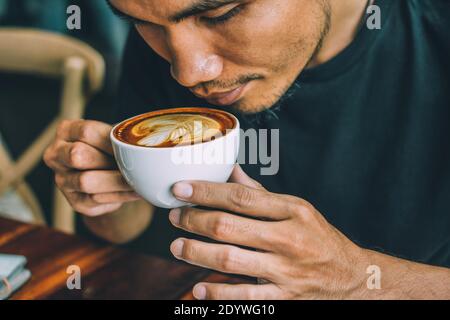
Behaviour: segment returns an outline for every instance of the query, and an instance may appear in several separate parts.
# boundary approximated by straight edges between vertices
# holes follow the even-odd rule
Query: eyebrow
[[[200,0],[187,8],[169,17],[169,21],[174,23],[178,23],[192,16],[196,15],[212,10],[217,9],[221,7],[229,4],[238,2],[240,0]],[[151,24],[152,22],[137,18],[127,14],[119,10],[111,4],[109,0],[105,0],[114,14],[120,18],[125,20],[131,23],[144,24]]]

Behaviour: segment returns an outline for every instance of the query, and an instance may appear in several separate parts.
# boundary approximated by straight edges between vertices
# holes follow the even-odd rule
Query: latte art
[[[131,132],[134,136],[138,138],[137,144],[142,146],[153,147],[164,145],[182,145],[198,143],[209,140],[222,134],[222,127],[220,123],[214,119],[198,114],[169,114],[147,119],[135,125]]]
[[[182,207],[190,204],[173,196],[172,187],[176,182],[197,180],[221,183],[228,181],[237,161],[240,143],[240,126],[238,118],[232,114],[222,110],[196,107],[184,107],[157,110],[134,116],[115,125],[109,135],[118,167],[124,179],[141,197],[155,206],[169,209]]]
[[[132,118],[120,124],[115,130],[114,135],[121,141],[133,145],[152,148],[160,148],[181,146],[207,142],[223,136],[227,134],[227,130],[235,128],[236,124],[235,118],[231,115],[223,111],[205,108],[193,108],[180,108],[155,111]]]

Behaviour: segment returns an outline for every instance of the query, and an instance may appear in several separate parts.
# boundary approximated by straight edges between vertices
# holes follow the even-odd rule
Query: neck
[[[307,68],[311,68],[326,62],[334,57],[351,44],[359,30],[367,7],[368,0],[329,0],[331,14],[329,31],[323,39],[321,47],[308,63]],[[373,0],[371,0],[369,3],[373,3]]]

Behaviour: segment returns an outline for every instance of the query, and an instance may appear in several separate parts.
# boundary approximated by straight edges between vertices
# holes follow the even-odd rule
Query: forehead
[[[169,17],[189,7],[198,2],[198,0],[109,0],[113,6],[124,13],[141,19],[155,22],[164,21]]]

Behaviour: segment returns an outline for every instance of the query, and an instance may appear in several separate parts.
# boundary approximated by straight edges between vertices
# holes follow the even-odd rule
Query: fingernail
[[[204,300],[206,297],[206,289],[204,285],[198,285],[194,287],[193,292],[194,297],[199,300]]]
[[[173,209],[172,209],[169,214],[169,219],[171,222],[171,223],[175,225],[179,225],[180,221],[181,211],[181,209],[177,208]]]
[[[177,240],[173,242],[170,248],[170,249],[172,253],[176,258],[180,258],[182,255],[183,248],[184,244],[184,241],[182,240]]]
[[[191,197],[193,193],[193,189],[191,184],[184,182],[179,182],[174,185],[173,190],[174,195],[178,198],[185,199],[187,199]]]

